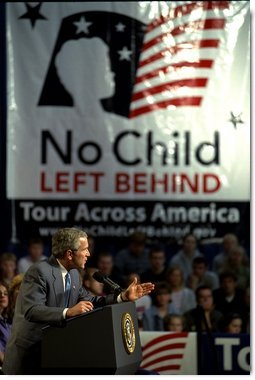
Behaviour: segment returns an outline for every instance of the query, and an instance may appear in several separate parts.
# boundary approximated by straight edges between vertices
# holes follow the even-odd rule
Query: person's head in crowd
[[[208,266],[204,257],[200,256],[194,258],[192,264],[192,272],[197,278],[202,279],[208,268]]]
[[[143,233],[139,231],[136,231],[132,233],[129,238],[129,250],[132,255],[136,257],[137,257],[141,256],[144,252],[144,251],[146,244],[146,235]]]
[[[36,262],[40,260],[43,255],[44,251],[44,247],[43,240],[39,237],[34,237],[29,239],[28,246],[27,251],[28,249],[28,253],[32,261],[32,262]]]
[[[114,263],[113,257],[111,253],[111,252],[106,251],[102,251],[101,253],[100,251],[97,257],[97,266],[98,270],[108,276],[111,275],[113,269]]]
[[[212,289],[207,286],[200,286],[196,289],[195,293],[196,297],[197,305],[201,306],[204,310],[205,311],[210,311],[214,309],[214,301],[213,296]]]
[[[225,295],[226,296],[230,296],[234,295],[236,290],[237,284],[237,278],[235,274],[231,272],[225,271],[226,272],[222,272],[219,277],[220,283],[220,287],[222,288]]]
[[[185,320],[184,316],[176,314],[168,314],[164,319],[164,327],[165,331],[180,332],[184,331],[185,327]]]
[[[133,282],[135,278],[137,279],[137,283],[141,283],[140,275],[137,273],[131,273],[127,275],[126,280],[126,284],[125,284],[127,288],[132,282]]]
[[[238,239],[236,235],[232,233],[228,233],[224,235],[223,240],[223,249],[226,254],[229,254],[230,251],[238,245]]]
[[[5,317],[5,318],[8,317],[8,313],[9,297],[8,285],[2,282],[0,282],[0,316]]]
[[[162,246],[158,245],[153,245],[150,250],[149,253],[150,268],[156,273],[159,273],[164,270],[165,266],[166,258],[164,250]]]
[[[90,268],[86,268],[85,271],[83,278],[83,286],[94,295],[99,296],[101,296],[103,293],[103,287],[104,285],[93,278],[93,274],[99,270],[97,268],[89,267]]]
[[[10,317],[13,318],[16,302],[16,301],[19,291],[24,275],[23,273],[16,275],[11,282],[9,286],[9,303]]]
[[[243,265],[246,266],[247,264],[248,259],[244,248],[242,246],[238,245],[234,247],[229,251],[228,260],[228,264],[233,268],[238,268]]]
[[[192,234],[188,234],[183,237],[183,245],[182,243],[183,252],[188,256],[192,256],[196,250],[197,248],[197,241],[196,237]]]
[[[184,287],[184,277],[183,272],[180,267],[176,266],[171,266],[168,270],[166,276],[166,280],[168,284],[172,290],[176,289],[180,289]]]
[[[17,258],[15,254],[10,252],[5,252],[0,255],[0,279],[9,284],[15,275],[16,273],[17,262]]]
[[[242,323],[243,323],[242,319],[240,315],[236,313],[230,313],[224,317],[224,331],[228,333],[236,334],[240,334],[242,330]]]
[[[155,305],[159,307],[165,306],[171,302],[171,292],[170,288],[166,282],[158,282],[160,283],[156,283],[154,292],[152,300],[154,304]]]

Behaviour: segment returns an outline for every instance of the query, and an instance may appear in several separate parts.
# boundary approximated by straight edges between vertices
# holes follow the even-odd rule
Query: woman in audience
[[[186,287],[184,283],[184,278],[182,270],[178,266],[174,266],[169,268],[166,276],[166,280],[171,290],[171,295],[172,303],[174,306],[176,311],[180,314],[182,314],[187,311],[195,307],[196,305],[195,295],[193,290]]]
[[[2,366],[6,344],[10,333],[11,327],[11,321],[9,317],[8,310],[9,301],[8,286],[6,285],[2,282],[1,284],[0,282],[0,366]]]

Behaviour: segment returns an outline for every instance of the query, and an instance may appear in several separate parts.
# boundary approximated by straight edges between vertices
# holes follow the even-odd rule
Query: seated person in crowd
[[[15,254],[10,252],[5,252],[0,255],[0,281],[4,282],[5,284],[9,285],[16,274],[17,260],[17,258]]]
[[[200,286],[204,285],[209,287],[213,290],[218,288],[219,286],[219,279],[217,274],[213,272],[208,270],[208,267],[206,261],[204,257],[197,257],[193,259],[192,268],[192,272],[190,276],[188,277],[187,282],[187,286],[194,291]]]
[[[6,284],[2,283],[0,283],[0,366],[2,366],[3,361],[4,357],[5,349],[10,333],[11,327],[11,320],[10,320],[8,312],[9,300],[8,288]]]
[[[227,257],[224,260],[221,268],[219,272],[222,273],[228,271],[230,271],[235,274],[235,275],[237,279],[237,287],[242,289],[246,289],[250,284],[250,272],[248,259],[245,250],[242,246],[235,246],[229,253]]]
[[[171,293],[168,285],[166,282],[162,282],[155,285],[155,290],[153,293],[152,302],[152,306],[144,312],[143,317],[143,331],[164,331],[164,319],[166,315],[174,313],[174,314],[178,314],[175,309],[171,302]]]
[[[129,242],[128,247],[118,252],[115,257],[115,264],[125,284],[126,281],[126,276],[130,273],[136,273],[140,274],[149,268],[148,250],[146,246],[146,235],[141,232],[137,231],[133,233],[129,238]]]
[[[103,294],[103,283],[99,282],[93,278],[93,274],[99,270],[96,268],[91,267],[87,267],[85,270],[82,283],[85,289],[95,296],[102,296]]]
[[[180,332],[181,332],[185,331],[185,319],[183,315],[173,314],[168,314],[164,319],[164,327],[165,331]]]
[[[229,252],[235,247],[238,245],[238,239],[236,235],[231,233],[227,233],[229,234],[225,234],[223,238],[223,248],[221,252],[215,256],[213,260],[212,267],[213,272],[218,273],[220,271],[224,261],[228,256]]]
[[[114,259],[112,253],[108,251],[102,251],[98,253],[96,262],[96,266],[100,272],[107,276],[113,281],[120,285],[120,286],[124,287],[125,284],[122,281],[122,279],[117,269],[114,264]],[[111,290],[105,283],[104,286],[104,294],[108,294]]]
[[[244,290],[237,288],[237,279],[235,274],[231,272],[223,272],[220,276],[220,287],[213,292],[215,307],[225,315],[226,315],[232,312],[237,313],[242,313],[245,307],[244,302]]]
[[[195,307],[196,305],[195,295],[193,291],[185,286],[183,273],[181,269],[177,266],[171,266],[168,270],[166,277],[166,281],[171,289],[171,297],[172,303],[178,313],[181,314]]]
[[[183,314],[185,318],[187,331],[198,331],[196,332],[206,331],[208,326],[209,330],[213,332],[220,332],[222,328],[223,314],[214,307],[212,291],[209,287],[203,286],[196,289],[196,296],[197,306],[191,310],[190,310]]]
[[[192,271],[192,263],[194,258],[199,256],[203,256],[201,252],[198,250],[197,245],[197,240],[194,235],[190,234],[187,234],[183,239],[183,245],[181,250],[180,250],[170,259],[169,266],[179,266],[181,269],[183,273],[184,277],[184,282],[186,283],[188,276],[191,275]]]
[[[23,257],[18,260],[17,269],[18,273],[25,273],[30,266],[35,263],[41,261],[46,260],[47,258],[44,254],[44,245],[42,240],[39,236],[35,238],[31,238],[28,243],[28,249],[27,247],[28,254],[24,257]]]
[[[22,273],[15,276],[9,286],[9,307],[8,305],[9,312],[9,316],[11,320],[13,319],[16,302],[16,301],[19,291],[24,275],[23,273]]]
[[[235,313],[230,313],[224,317],[223,324],[224,326],[223,331],[228,333],[235,334],[240,334],[242,331],[242,326],[243,322],[241,317],[239,314]]]
[[[165,279],[166,274],[167,270],[166,263],[166,258],[164,250],[161,245],[154,245],[150,248],[149,253],[149,267],[145,272],[141,273],[141,281],[144,282],[151,282],[155,283],[164,281]]]

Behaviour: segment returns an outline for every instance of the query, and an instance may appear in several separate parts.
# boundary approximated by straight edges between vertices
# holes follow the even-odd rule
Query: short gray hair
[[[87,238],[88,236],[86,232],[80,229],[74,227],[70,228],[63,228],[58,230],[52,237],[52,255],[58,258],[62,258],[65,254],[68,249],[73,250],[74,251],[79,249],[80,243],[79,239],[82,238]]]

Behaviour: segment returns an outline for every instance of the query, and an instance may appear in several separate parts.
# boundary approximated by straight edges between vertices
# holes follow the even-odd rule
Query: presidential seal
[[[126,350],[128,354],[130,354],[134,351],[135,347],[136,341],[134,326],[132,318],[130,314],[129,313],[125,313],[122,317],[122,333],[124,345]]]

